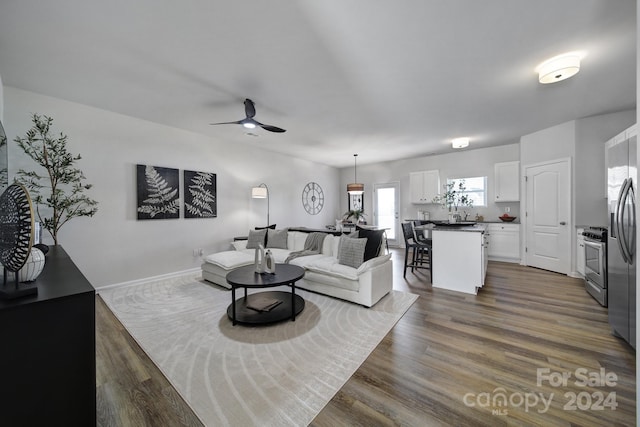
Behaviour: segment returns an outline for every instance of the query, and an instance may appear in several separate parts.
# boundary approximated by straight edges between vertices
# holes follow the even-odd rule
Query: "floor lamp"
[[[252,198],[267,199],[267,224],[265,225],[269,226],[270,225],[269,216],[269,209],[270,211],[269,202],[269,191],[267,185],[263,183],[262,183],[258,185],[260,186],[254,187],[252,189]]]

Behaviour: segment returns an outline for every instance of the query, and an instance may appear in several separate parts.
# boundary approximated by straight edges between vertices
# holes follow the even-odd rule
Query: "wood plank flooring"
[[[392,426],[485,426],[518,425],[591,426],[635,426],[635,352],[626,343],[610,334],[606,311],[584,291],[582,281],[546,271],[506,263],[490,262],[486,284],[477,297],[431,288],[428,272],[402,274],[403,250],[392,249],[394,264],[394,288],[419,294],[418,300],[313,422],[313,426]],[[98,426],[198,426],[202,424],[97,296],[97,374]],[[615,385],[601,385],[600,372],[615,377]],[[537,369],[548,369],[547,374],[538,386]],[[562,375],[570,375],[565,384],[553,384]],[[590,386],[580,386],[586,378],[592,382]],[[501,396],[508,400],[502,406]]]

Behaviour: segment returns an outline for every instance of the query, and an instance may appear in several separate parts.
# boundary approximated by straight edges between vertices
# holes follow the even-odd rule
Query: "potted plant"
[[[93,216],[97,211],[98,202],[88,197],[84,192],[93,186],[83,183],[85,177],[82,171],[74,166],[76,162],[82,158],[79,154],[75,156],[68,152],[66,145],[68,136],[61,133],[58,137],[51,134],[52,118],[33,113],[32,117],[33,127],[27,132],[25,137],[17,137],[13,139],[26,154],[46,171],[46,175],[33,171],[27,171],[20,169],[16,174],[15,181],[22,184],[30,191],[32,199],[36,207],[37,216],[43,228],[50,233],[56,245],[58,244],[58,233],[61,227],[74,217]]]
[[[434,198],[432,202],[441,204],[443,208],[448,209],[450,222],[458,222],[460,218],[458,212],[458,207],[473,207],[473,201],[466,192],[465,180],[458,180],[457,186],[455,182],[449,182],[443,185],[444,192]]]
[[[355,223],[360,223],[366,216],[362,210],[360,209],[353,209],[355,210],[350,210],[346,212],[343,216],[343,221],[348,221],[352,218],[353,218]]]

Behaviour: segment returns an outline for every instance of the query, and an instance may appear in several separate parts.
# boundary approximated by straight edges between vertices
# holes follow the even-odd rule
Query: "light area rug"
[[[207,426],[307,426],[352,375],[384,337],[417,299],[417,295],[393,290],[371,309],[304,290],[295,290],[306,300],[305,308],[295,321],[286,321],[266,326],[232,326],[225,312],[231,301],[231,292],[205,282],[201,278],[192,276],[100,290],[99,294],[129,332]]]

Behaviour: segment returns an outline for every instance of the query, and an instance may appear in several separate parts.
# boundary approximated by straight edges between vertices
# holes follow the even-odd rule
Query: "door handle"
[[[622,232],[620,238],[624,246],[625,254],[629,264],[633,263],[633,258],[635,250],[635,197],[632,185],[632,181],[630,177],[627,181],[626,187],[621,206],[620,225]],[[626,222],[630,222],[629,231],[625,226]],[[625,214],[628,213],[630,217],[625,220]]]
[[[619,194],[615,212],[616,231],[618,236],[618,246],[622,256],[624,263],[630,263],[627,253],[627,246],[626,237],[624,233],[624,228],[623,224],[624,218],[624,211],[627,193],[628,189],[627,186],[629,182],[629,179],[624,179]]]
[[[564,221],[562,221],[558,224],[562,225],[566,225],[566,222]]]

